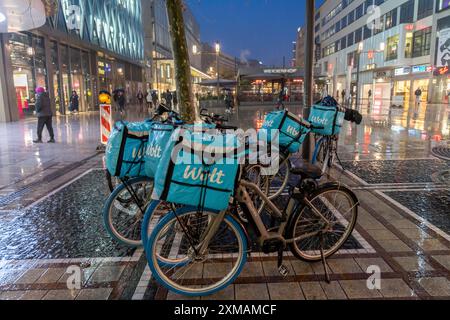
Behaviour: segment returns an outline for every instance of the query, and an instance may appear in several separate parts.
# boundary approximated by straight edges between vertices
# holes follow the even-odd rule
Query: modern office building
[[[152,65],[152,89],[156,90],[161,93],[167,90],[172,91],[176,91],[174,63],[172,51],[172,44],[170,35],[166,4],[165,0],[147,0],[150,2],[151,32],[151,39]],[[200,28],[190,8],[186,5],[184,11],[184,15],[186,38],[189,52],[191,67],[191,74],[193,83],[201,82],[204,79],[210,79],[210,76],[201,71],[201,53]]]
[[[5,102],[0,105],[0,121],[14,121],[32,114],[34,110],[35,97],[34,92],[36,87],[41,86],[47,88],[55,111],[59,114],[66,114],[69,109],[70,94],[76,90],[80,98],[80,111],[93,110],[97,103],[97,94],[101,89],[113,90],[120,87],[125,89],[130,99],[134,97],[137,90],[143,87],[144,39],[142,35],[141,1],[131,0],[60,0],[54,14],[48,18],[45,26],[28,32],[10,33],[2,34],[0,39],[2,72],[6,75],[6,81],[2,82],[2,91],[7,92]]]
[[[414,94],[419,87],[423,92],[422,101],[432,103],[448,103],[448,94],[450,90],[449,70],[450,56],[450,1],[442,0],[327,0],[316,12],[315,33],[317,48],[320,52],[320,59],[317,64],[319,70],[317,80],[325,82],[329,94],[340,97],[344,89],[349,96],[352,91],[355,97],[359,96],[362,105],[368,105],[376,112],[384,106],[400,105],[406,107],[412,104],[415,99]]]

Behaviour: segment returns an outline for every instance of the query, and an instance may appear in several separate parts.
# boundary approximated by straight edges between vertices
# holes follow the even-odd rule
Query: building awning
[[[209,75],[192,66],[191,67],[191,74],[192,76],[204,79],[211,79],[213,78]]]
[[[214,87],[219,83],[219,86],[224,88],[228,88],[233,87],[237,85],[237,81],[233,80],[219,79],[219,81],[216,79],[213,79],[209,80],[205,80],[198,83],[195,83],[201,86]]]
[[[294,68],[246,68],[239,70],[239,72],[241,79],[250,80],[257,80],[276,81],[287,80],[304,79],[304,72],[302,69]]]

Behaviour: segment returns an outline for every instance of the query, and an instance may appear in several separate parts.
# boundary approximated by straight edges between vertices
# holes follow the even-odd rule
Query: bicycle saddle
[[[322,170],[318,167],[309,163],[305,162],[301,162],[295,167],[291,169],[291,173],[295,175],[298,175],[302,177],[302,179],[312,179],[316,180],[320,179],[323,175]]]

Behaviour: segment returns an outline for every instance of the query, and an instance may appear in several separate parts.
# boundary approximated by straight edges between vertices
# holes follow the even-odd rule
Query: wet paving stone
[[[450,188],[449,190],[431,191],[413,191],[391,192],[384,192],[390,197],[426,220],[447,233],[450,233]]]
[[[11,221],[6,221],[0,224],[0,259],[13,260],[36,259],[54,259],[104,257],[122,257],[129,256],[134,252],[126,247],[116,244],[108,235],[103,225],[102,214],[102,207],[108,195],[108,190],[103,172],[99,170],[93,170],[68,186],[27,210],[18,212],[19,217]]]
[[[445,171],[450,167],[450,161],[430,159],[415,159],[413,160],[384,160],[362,161],[347,161],[343,163],[345,169],[351,172],[365,181],[370,184],[383,184],[390,183],[394,184],[405,183],[433,183],[433,174]]]

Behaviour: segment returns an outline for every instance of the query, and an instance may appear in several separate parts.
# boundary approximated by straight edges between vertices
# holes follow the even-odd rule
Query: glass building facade
[[[36,87],[45,87],[49,92],[56,114],[67,114],[70,109],[70,97],[73,91],[77,92],[80,101],[79,112],[95,110],[97,105],[97,92],[103,89],[112,91],[117,88],[125,88],[129,103],[133,103],[136,92],[144,87],[143,80],[144,40],[142,31],[141,0],[61,0],[55,14],[48,18],[45,26],[33,31],[1,35],[1,46],[6,77],[10,77],[3,85],[9,94],[9,103],[0,106],[11,110],[3,110],[1,120],[6,121],[13,121],[33,114],[35,99],[34,91]]]

